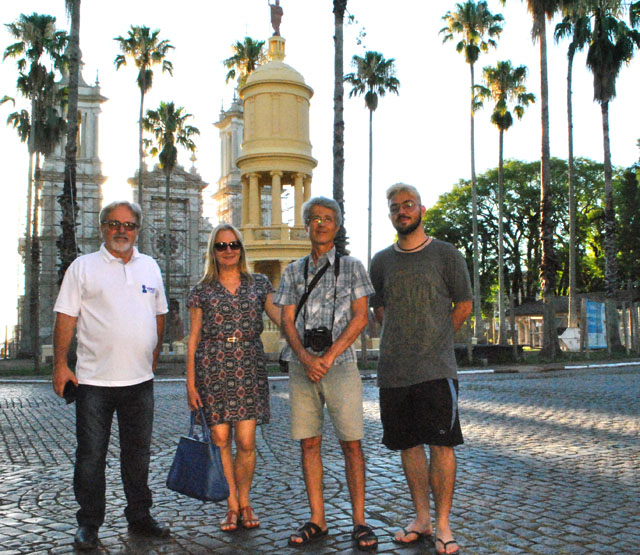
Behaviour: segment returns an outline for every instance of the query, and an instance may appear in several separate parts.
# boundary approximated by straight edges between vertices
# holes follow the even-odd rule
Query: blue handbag
[[[166,482],[167,488],[190,497],[203,501],[212,501],[217,502],[225,500],[229,497],[229,487],[224,474],[219,447],[212,443],[203,409],[200,406],[200,415],[202,419],[202,440],[198,438],[194,431],[196,423],[196,412],[191,412],[191,424],[188,436],[181,436],[177,448]]]

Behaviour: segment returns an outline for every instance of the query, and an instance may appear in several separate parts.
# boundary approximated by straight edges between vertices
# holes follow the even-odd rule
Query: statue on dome
[[[275,4],[268,3],[270,7],[271,13],[271,23],[274,30],[274,36],[280,36],[280,25],[283,13],[283,9],[280,5],[280,0],[275,0]]]

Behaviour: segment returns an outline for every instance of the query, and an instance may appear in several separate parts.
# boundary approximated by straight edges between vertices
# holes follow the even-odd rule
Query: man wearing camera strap
[[[311,519],[289,537],[289,545],[302,546],[327,534],[322,487],[323,469],[321,455],[323,409],[326,405],[345,458],[346,479],[351,499],[353,525],[352,538],[357,548],[366,551],[375,549],[378,543],[374,532],[366,523],[364,515],[365,465],[361,445],[363,429],[362,385],[353,344],[368,322],[367,297],[375,292],[361,262],[352,256],[338,256],[333,241],[342,221],[339,205],[332,199],[316,196],[303,205],[303,218],[312,245],[311,254],[287,266],[273,302],[282,306],[282,329],[289,345],[282,353],[282,359],[289,362],[290,382],[291,433],[293,440],[300,440],[304,478],[311,511]]]

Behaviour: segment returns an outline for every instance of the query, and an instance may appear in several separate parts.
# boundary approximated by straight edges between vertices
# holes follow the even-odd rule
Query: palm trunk
[[[473,106],[474,102],[474,66],[470,63],[471,83],[471,99],[470,122],[471,162],[472,194],[472,222],[473,244],[473,270],[474,310],[475,314],[474,323],[474,336],[477,342],[483,341],[484,335],[484,328],[482,319],[481,295],[479,273],[479,251],[478,228],[478,210],[477,187],[477,181],[475,169],[475,131],[474,110]]]
[[[372,122],[373,110],[369,109],[369,153],[368,196],[368,232],[367,255],[367,271],[370,271],[372,238],[372,174],[373,152],[373,143]],[[366,362],[368,357],[367,348],[367,325],[361,335],[361,346],[362,360]]]
[[[343,217],[343,223],[337,233],[335,243],[337,251],[342,254],[348,254],[346,247],[348,243],[344,219],[344,104],[343,35],[344,15],[348,0],[334,0],[333,6],[335,33],[334,39],[335,45],[334,68],[334,123],[333,146],[333,197],[340,207]]]
[[[40,339],[39,316],[40,302],[39,304],[40,280],[40,251],[39,228],[39,191],[40,169],[39,154],[36,154],[36,161],[34,187],[33,210],[31,241],[31,262],[32,274],[30,288],[31,297],[29,306],[31,322],[31,339],[33,351],[34,365],[34,374],[39,373],[39,368],[40,362],[39,357]]]
[[[139,118],[139,157],[138,180],[138,187],[137,202],[140,207],[142,216],[140,221],[144,222],[143,186],[143,167],[144,163],[143,134],[143,121],[144,99],[145,94],[143,90],[141,90],[141,94]],[[138,238],[138,248],[141,252],[145,252],[144,231],[144,226],[142,224]]]
[[[604,226],[605,230],[604,246],[605,254],[605,291],[608,299],[614,299],[618,289],[618,278],[617,247],[615,213],[613,197],[611,155],[610,150],[608,101],[603,101],[601,105],[603,136],[604,158],[605,198]],[[611,348],[621,348],[617,310],[614,303],[607,303],[607,318],[608,336],[611,340]]]
[[[578,326],[578,322],[576,298],[576,250],[575,246],[576,216],[576,209],[574,183],[573,175],[574,169],[573,146],[573,128],[572,105],[572,76],[573,52],[570,52],[568,58],[567,85],[567,106],[568,128],[568,176],[569,198],[569,267],[568,316],[568,326],[573,328]]]
[[[58,284],[60,285],[67,269],[78,253],[76,233],[76,218],[78,210],[76,181],[78,122],[78,80],[80,60],[79,41],[80,15],[80,0],[74,0],[71,5],[71,25],[69,79],[69,87],[67,113],[67,133],[65,149],[65,169],[63,191],[62,195],[58,198],[62,214],[62,231],[57,243],[60,254],[60,264],[58,270]]]
[[[25,261],[25,278],[24,301],[22,313],[21,342],[20,348],[22,355],[29,357],[33,356],[32,327],[32,284],[33,280],[32,253],[32,223],[33,201],[34,177],[35,133],[35,128],[34,119],[36,111],[36,106],[35,99],[32,99],[30,120],[31,124],[28,142],[28,148],[29,156],[27,202],[24,257]]]
[[[168,303],[170,299],[171,278],[170,273],[171,254],[170,251],[170,173],[166,173],[165,200],[165,235],[164,239],[165,263],[165,290]]]
[[[29,140],[29,167],[26,216],[25,241],[24,248],[24,265],[25,283],[21,325],[20,346],[21,355],[32,356],[33,352],[33,348],[31,332],[31,299],[32,295],[31,286],[33,277],[32,266],[32,232],[31,228],[32,216],[33,192],[34,183],[33,176],[33,166],[34,156],[31,146],[31,137]]]
[[[504,131],[500,128],[499,135],[499,163],[498,186],[498,208],[499,212],[498,221],[498,279],[499,283],[498,300],[499,327],[498,342],[501,345],[507,344],[506,335],[504,281],[504,227],[503,223],[504,217],[504,193],[503,170],[503,143]]]
[[[369,110],[369,155],[368,178],[368,233],[367,256],[367,270],[370,270],[371,256],[372,234],[372,174],[373,152],[373,145],[372,122],[373,110]]]
[[[546,34],[546,24],[545,15],[541,8],[536,14],[540,31],[539,38],[540,50],[541,82],[541,129],[542,133],[541,152],[541,177],[540,230],[542,246],[542,258],[540,268],[540,277],[544,308],[543,335],[543,345],[541,353],[545,358],[555,359],[558,348],[558,343],[553,302],[555,291],[556,263],[554,249],[554,239],[553,210],[551,190],[549,124],[549,106]]]

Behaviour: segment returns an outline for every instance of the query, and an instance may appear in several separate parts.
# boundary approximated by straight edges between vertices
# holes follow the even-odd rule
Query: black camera
[[[320,327],[309,330],[305,329],[304,332],[303,343],[305,348],[310,348],[316,352],[320,352],[326,349],[332,345],[332,332],[325,325]]]

